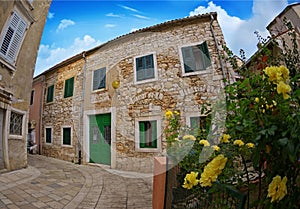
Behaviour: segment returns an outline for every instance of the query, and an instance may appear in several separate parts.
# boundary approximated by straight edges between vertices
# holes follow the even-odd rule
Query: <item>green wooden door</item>
[[[110,165],[111,163],[111,114],[99,114],[101,115],[96,115],[90,116],[90,126],[89,131],[90,139],[90,162],[95,163]]]

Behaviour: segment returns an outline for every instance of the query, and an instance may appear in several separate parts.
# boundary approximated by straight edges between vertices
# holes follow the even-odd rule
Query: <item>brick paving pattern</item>
[[[37,208],[42,209],[61,208],[72,209],[76,208],[81,209],[90,209],[94,208],[105,209],[152,209],[152,179],[151,175],[117,171],[89,165],[77,165],[63,161],[38,155],[29,155],[28,160],[29,165],[28,168],[6,173],[0,174],[0,208],[19,209],[33,209]]]

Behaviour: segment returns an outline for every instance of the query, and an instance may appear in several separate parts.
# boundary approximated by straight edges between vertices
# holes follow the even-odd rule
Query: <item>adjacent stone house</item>
[[[27,166],[27,155],[26,146],[27,142],[28,114],[28,109],[31,102],[31,95],[33,75],[37,53],[39,45],[51,0],[45,1],[38,1],[18,0],[16,1],[0,1],[0,170],[13,170],[25,167]]]
[[[117,38],[83,53],[77,55],[55,66],[44,73],[46,93],[44,97],[42,115],[43,137],[42,153],[49,156],[76,162],[104,164],[117,169],[144,172],[153,172],[153,156],[162,156],[166,151],[166,145],[164,137],[164,113],[168,110],[177,110],[181,112],[182,119],[188,125],[200,125],[202,116],[200,112],[201,106],[206,102],[212,102],[224,86],[224,79],[230,80],[233,74],[229,67],[222,61],[221,55],[224,54],[222,47],[225,43],[221,29],[218,23],[216,13],[210,13],[171,21],[145,28]],[[70,91],[67,95],[65,91]]]

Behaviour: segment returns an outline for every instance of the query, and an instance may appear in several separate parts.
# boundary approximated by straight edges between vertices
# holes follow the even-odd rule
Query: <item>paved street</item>
[[[7,173],[0,174],[0,208],[19,208],[23,209],[48,208],[61,208],[72,209],[76,208],[89,209],[95,208],[108,209],[148,209],[152,208],[152,177],[144,174],[139,174],[127,172],[123,172],[101,168],[101,167],[89,165],[77,165],[63,161],[38,155],[29,155],[28,160],[29,165],[27,169],[20,170]]]

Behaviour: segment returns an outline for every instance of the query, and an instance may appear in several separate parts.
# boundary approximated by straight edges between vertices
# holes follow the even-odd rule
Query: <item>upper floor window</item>
[[[194,73],[207,70],[208,67],[211,66],[211,61],[206,41],[202,43],[197,45],[183,47],[181,48],[183,67],[183,74],[187,74]]]
[[[101,89],[104,89],[106,86],[106,69],[105,67],[94,71],[93,72],[93,91]]]
[[[135,68],[136,82],[155,79],[156,75],[155,68],[155,59],[153,54],[152,54],[144,56],[135,58]]]
[[[52,85],[48,87],[47,90],[47,96],[46,101],[47,103],[52,102],[53,102],[54,96],[54,85]]]
[[[17,56],[19,52],[20,47],[24,38],[25,34],[28,24],[17,11],[13,11],[6,24],[2,33],[0,37],[0,53],[1,57],[5,59],[8,63],[14,66],[16,62]]]
[[[73,96],[74,84],[74,77],[70,78],[65,81],[64,98],[65,98]]]
[[[34,90],[31,91],[30,105],[32,105],[34,101]]]

